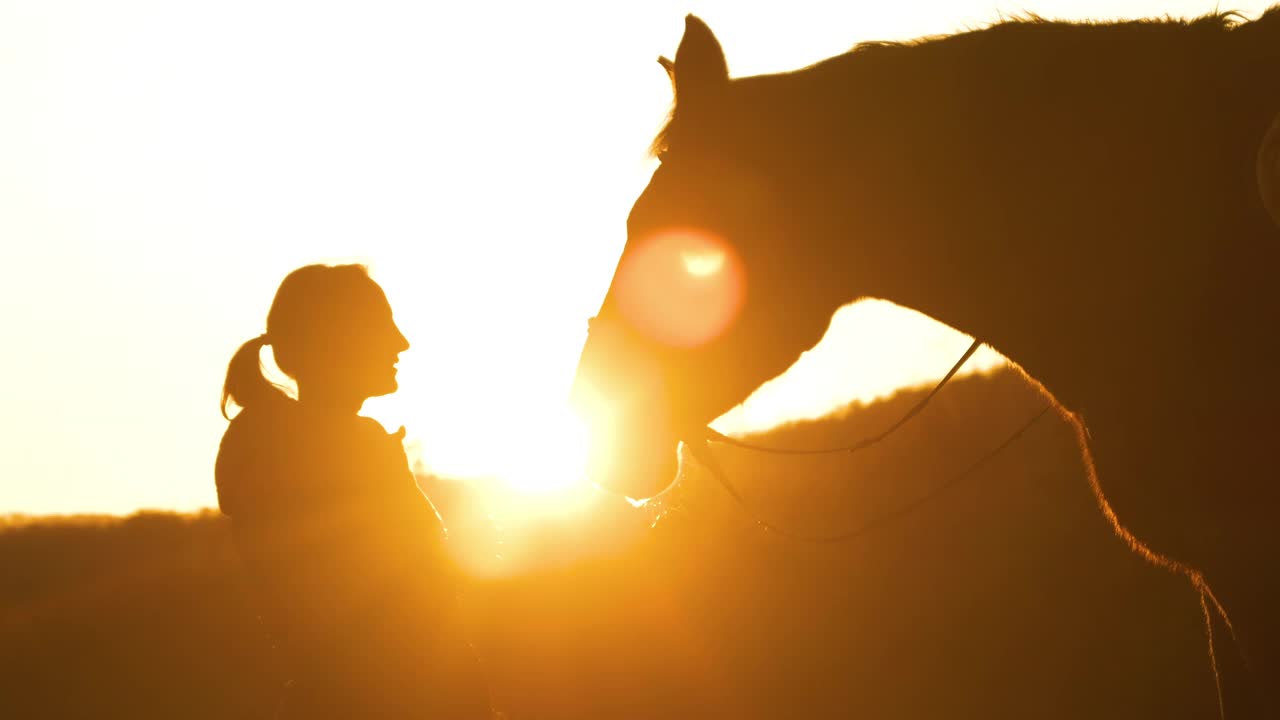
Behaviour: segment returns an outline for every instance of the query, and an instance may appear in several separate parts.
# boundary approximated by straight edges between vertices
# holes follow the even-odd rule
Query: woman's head
[[[231,360],[223,390],[222,406],[224,415],[229,400],[244,408],[282,398],[283,394],[262,375],[259,357],[263,345],[271,344],[278,367],[298,383],[300,397],[357,407],[367,398],[392,393],[397,389],[395,362],[409,344],[396,325],[384,293],[360,265],[310,265],[294,270],[282,281],[267,316],[267,333],[244,344]]]

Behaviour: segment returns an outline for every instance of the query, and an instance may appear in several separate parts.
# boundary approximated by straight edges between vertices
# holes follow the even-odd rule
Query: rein
[[[982,455],[964,469],[915,499],[890,511],[874,517],[860,525],[843,531],[829,534],[808,534],[794,531],[771,522],[755,511],[739,490],[730,481],[723,467],[712,452],[711,443],[718,442],[751,451],[779,455],[813,455],[860,451],[884,440],[921,412],[925,407],[952,378],[982,343],[976,339],[973,343],[932,390],[897,421],[884,431],[846,446],[822,449],[791,449],[760,446],[730,438],[707,427],[700,442],[686,443],[692,455],[705,466],[742,512],[758,526],[770,533],[795,542],[818,545],[836,544],[855,540],[920,509],[940,496],[943,492],[971,476],[1019,439],[1050,411],[1055,403],[1048,403],[1010,434],[1005,440]],[[1163,562],[1152,561],[1161,566],[1176,570],[1187,576],[1198,589],[1209,641],[1209,655],[1217,689],[1220,717],[1225,717],[1220,673],[1213,647],[1213,629],[1209,603],[1227,626],[1238,655],[1244,663],[1246,674],[1252,676],[1250,665],[1237,639],[1230,619],[1222,605],[1199,573],[1163,556],[1155,556]]]
[[[751,451],[779,455],[814,455],[857,452],[877,444],[894,433],[919,414],[952,378],[983,343],[976,339],[932,390],[913,406],[897,421],[881,432],[845,446],[816,449],[797,449],[764,447],[734,439],[707,427],[700,442],[687,443],[692,455],[709,469],[718,482],[744,514],[764,530],[790,540],[815,544],[833,544],[854,540],[892,521],[909,515],[938,497],[942,492],[970,476],[1014,443],[1053,408],[1051,403],[1047,405],[1032,416],[1002,442],[984,454],[959,473],[949,478],[925,494],[891,511],[873,518],[859,526],[833,534],[806,534],[792,531],[768,521],[753,509],[743,495],[729,480],[726,472],[713,453],[710,444],[716,442]]]
[[[920,413],[978,349],[982,345],[982,341],[975,339],[946,374],[925,397],[920,400],[896,422],[884,431],[846,446],[816,449],[799,449],[771,448],[744,442],[724,435],[708,427],[704,430],[707,441],[718,442],[742,449],[771,454],[786,455],[813,455],[832,454],[845,452],[854,453],[875,445],[895,432]]]

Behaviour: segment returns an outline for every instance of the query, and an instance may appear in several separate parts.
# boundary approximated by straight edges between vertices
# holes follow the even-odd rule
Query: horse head
[[[781,373],[824,334],[832,310],[848,298],[827,297],[831,283],[823,280],[840,260],[816,251],[810,239],[831,231],[816,225],[819,179],[798,171],[795,144],[778,141],[778,109],[763,102],[762,88],[776,89],[770,76],[731,80],[722,49],[707,25],[690,15],[674,61],[660,60],[672,79],[675,97],[671,119],[653,147],[661,163],[628,217],[626,244],[581,356],[573,391],[574,399],[594,425],[590,472],[595,481],[633,496],[648,497],[672,482],[677,472],[677,444],[700,438],[702,429],[771,377]]]

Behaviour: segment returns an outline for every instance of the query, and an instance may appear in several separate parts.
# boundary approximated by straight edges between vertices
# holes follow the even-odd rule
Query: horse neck
[[[1267,297],[1267,268],[1276,266],[1276,242],[1265,222],[1231,224],[1223,212],[1220,231],[1206,227],[1212,221],[1195,213],[1144,214],[1141,209],[1067,208],[1080,215],[1051,225],[1036,220],[1034,212],[992,206],[971,196],[967,208],[950,198],[878,194],[869,203],[857,188],[848,191],[843,206],[850,214],[832,225],[826,246],[840,248],[839,272],[830,278],[843,302],[862,296],[882,298],[925,314],[984,341],[1044,382],[1067,406],[1095,406],[1094,389],[1151,377],[1151,367],[1168,363],[1171,357],[1230,341],[1234,346],[1251,338],[1226,335],[1230,328],[1276,320],[1274,298]],[[1229,198],[1205,199],[1200,207],[1231,207]],[[857,208],[877,208],[870,218]],[[1230,316],[1245,325],[1222,324]],[[1011,195],[1010,204],[1030,202]]]
[[[1063,324],[1053,303],[1037,303],[1034,299],[1079,294],[1072,282],[1088,282],[1078,264],[1094,251],[1080,244],[1014,241],[1023,230],[1011,228],[1011,208],[995,206],[992,197],[1016,203],[996,186],[997,180],[975,171],[987,158],[938,132],[963,133],[963,129],[942,127],[942,118],[964,114],[928,105],[947,99],[936,87],[924,86],[910,93],[901,89],[912,82],[888,83],[869,72],[850,81],[840,66],[800,72],[772,85],[787,94],[775,122],[790,145],[778,149],[780,186],[790,188],[794,237],[805,238],[805,249],[790,248],[811,269],[814,282],[798,300],[809,306],[805,311],[827,317],[846,302],[865,297],[884,299],[924,313],[946,324],[991,343],[1026,366],[1055,351],[1049,344],[1020,342],[1043,323]],[[830,85],[858,84],[844,93],[831,92]],[[894,108],[894,112],[865,112],[864,107]],[[883,75],[902,75],[896,68],[884,68]],[[1048,274],[1033,268],[1057,268]],[[893,54],[885,62],[899,62]]]
[[[863,296],[884,299],[920,312],[986,342],[1053,387],[1061,400],[1070,401],[1084,375],[1100,373],[1102,360],[1089,351],[1120,330],[1097,323],[1122,300],[1097,288],[1120,288],[1138,297],[1161,292],[1153,276],[1120,278],[1124,270],[1098,263],[1121,233],[1087,232],[1081,227],[1038,228],[1034,218],[1013,219],[1014,211],[982,201],[980,191],[955,191],[960,179],[940,178],[932,182],[934,193],[906,160],[901,166],[871,171],[879,186],[871,188],[863,181],[829,184],[833,195],[822,202],[827,208],[838,208],[835,218],[810,237],[822,237],[821,250],[833,268],[824,280],[833,291],[826,296],[823,312],[830,312],[843,303]]]
[[[775,140],[781,180],[792,189],[796,236],[805,238],[821,292],[813,296],[814,313],[827,313],[857,297],[878,297],[909,307],[987,341],[1051,387],[1061,400],[1089,404],[1085,388],[1134,375],[1149,375],[1147,366],[1185,348],[1188,327],[1207,328],[1207,342],[1241,341],[1222,332],[1220,313],[1253,312],[1261,323],[1276,319],[1268,269],[1280,262],[1273,228],[1259,206],[1252,170],[1256,143],[1280,106],[1272,93],[1258,93],[1245,83],[1225,84],[1200,66],[1218,68],[1225,60],[1166,42],[1155,49],[1174,67],[1200,68],[1197,72],[1134,89],[1121,73],[1086,73],[1038,86],[1029,70],[1024,83],[1005,89],[998,80],[982,81],[985,66],[956,69],[972,58],[957,49],[946,68],[923,48],[850,56],[797,73],[758,81],[753,90],[785,101],[763,104],[759,117]],[[1111,45],[1140,42],[1136,31],[1119,32]],[[1244,73],[1245,65],[1232,65],[1221,74]]]

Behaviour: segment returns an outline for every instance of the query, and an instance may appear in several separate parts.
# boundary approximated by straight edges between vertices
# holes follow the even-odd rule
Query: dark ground
[[[1216,718],[1217,705],[1198,597],[1185,581],[1143,563],[1116,538],[1095,505],[1069,427],[1050,414],[987,467],[926,506],[854,542],[833,546],[803,545],[770,536],[751,524],[707,474],[694,466],[680,486],[649,508],[607,503],[584,520],[546,524],[522,541],[523,570],[475,581],[465,593],[477,644],[487,662],[499,703],[511,718],[1035,717]],[[0,718],[255,718],[269,716],[279,681],[242,583],[225,521],[214,513],[191,516],[148,513],[125,519],[27,520],[0,529]],[[1044,403],[1014,372],[956,380],[914,423],[865,455],[810,459],[776,458],[720,449],[730,475],[760,512],[784,526],[819,533],[851,527],[913,500],[999,443]],[[783,428],[766,441],[785,446],[842,444],[887,426],[918,396],[906,394],[826,421]],[[433,485],[460,554],[493,553],[493,533],[457,484]],[[1232,670],[1231,642],[1219,631],[1218,656]]]

